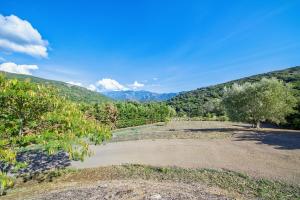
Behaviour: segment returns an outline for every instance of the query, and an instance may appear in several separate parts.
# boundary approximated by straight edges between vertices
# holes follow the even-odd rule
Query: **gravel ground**
[[[130,180],[114,180],[116,181],[103,182],[99,182],[93,185],[59,191],[55,191],[48,194],[44,194],[34,198],[31,198],[31,200],[83,200],[90,199],[97,200],[120,199],[143,200],[183,200],[193,199],[202,200],[206,199],[217,200],[224,200],[231,199],[216,193],[219,193],[216,191],[208,191],[207,187],[205,187],[199,184],[189,184],[169,182],[156,182],[152,181]]]

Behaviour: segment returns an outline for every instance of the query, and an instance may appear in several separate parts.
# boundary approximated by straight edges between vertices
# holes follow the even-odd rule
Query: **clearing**
[[[294,183],[300,183],[300,133],[297,131],[291,131],[267,128],[258,132],[254,129],[250,129],[248,125],[224,122],[175,121],[169,123],[165,126],[161,124],[149,125],[140,127],[117,130],[114,135],[112,142],[102,146],[90,146],[94,154],[83,162],[73,162],[73,166],[77,168],[87,168],[103,166],[126,164],[143,164],[155,166],[175,166],[187,168],[203,168],[226,169],[245,173],[255,177],[260,177],[281,180]]]
[[[245,124],[225,122],[175,121],[166,124],[162,123],[137,127],[115,130],[112,142],[99,146],[91,146],[94,154],[83,162],[71,162],[72,167],[80,170],[61,172],[62,176],[55,178],[56,174],[50,174],[30,180],[26,183],[19,182],[14,190],[10,191],[3,199],[70,199],[74,200],[85,199],[247,199],[251,198],[272,199],[300,199],[300,131],[266,128],[258,131]]]

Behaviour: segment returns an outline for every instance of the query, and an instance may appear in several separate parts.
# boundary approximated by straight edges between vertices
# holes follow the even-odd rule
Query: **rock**
[[[162,199],[161,195],[159,194],[154,194],[150,196],[150,200],[158,200]]]

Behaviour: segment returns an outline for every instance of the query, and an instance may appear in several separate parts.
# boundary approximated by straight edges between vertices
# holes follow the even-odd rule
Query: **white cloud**
[[[93,84],[91,84],[87,86],[82,84],[83,83],[71,81],[67,81],[66,83],[72,85],[83,87],[87,88],[89,90],[94,91],[98,91],[97,87]]]
[[[103,79],[98,81],[97,84],[97,85],[103,87],[101,88],[105,90],[116,91],[120,91],[128,89],[115,80],[109,78],[105,78]]]
[[[68,81],[66,83],[77,86],[82,86],[82,83],[78,82]]]
[[[36,65],[19,65],[11,62],[8,62],[0,64],[0,70],[2,71],[6,71],[6,72],[22,74],[31,75],[31,70],[37,70],[38,68],[38,66]]]
[[[144,84],[140,83],[136,81],[133,82],[135,83],[128,85],[133,89],[138,89],[144,87]]]
[[[86,88],[89,90],[93,91],[97,91],[97,87],[95,85],[91,84]]]
[[[48,53],[47,52],[47,48],[48,42],[45,40],[43,40],[41,34],[34,28],[32,26],[28,21],[21,19],[15,15],[5,16],[0,14],[0,48],[6,51],[16,52],[23,53],[33,56],[38,57],[47,57]]]
[[[155,77],[154,76],[153,80],[156,81],[159,79]]]

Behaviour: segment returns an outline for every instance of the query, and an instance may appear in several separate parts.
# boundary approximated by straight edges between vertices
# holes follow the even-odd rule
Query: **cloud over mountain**
[[[139,81],[134,81],[134,83],[129,85],[130,87],[131,88],[135,90],[140,88],[144,87],[144,84],[137,82]]]
[[[82,83],[78,82],[71,81],[67,81],[66,83],[77,86],[82,86]]]
[[[102,87],[103,90],[114,91],[122,91],[127,89],[126,87],[121,84],[117,81],[109,78],[103,78],[103,79],[98,81],[97,84],[97,85]]]
[[[97,91],[97,87],[93,84],[89,84],[91,85],[87,86],[87,89],[93,91]]]

